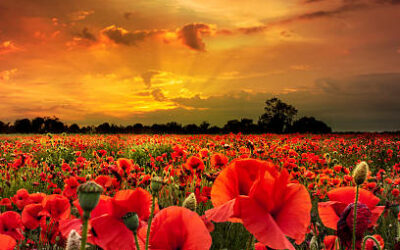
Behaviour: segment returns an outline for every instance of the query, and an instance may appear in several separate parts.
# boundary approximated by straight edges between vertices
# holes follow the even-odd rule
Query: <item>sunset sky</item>
[[[311,115],[328,123],[335,131],[358,130],[400,130],[400,0],[172,0],[0,0],[0,120],[12,123],[17,118],[55,115],[68,124],[88,125],[109,122],[125,125],[139,122],[149,124],[176,121],[183,124],[198,123],[205,120],[216,125],[223,125],[229,119],[251,118],[256,121],[262,113],[265,100],[275,95],[299,109],[299,116]]]

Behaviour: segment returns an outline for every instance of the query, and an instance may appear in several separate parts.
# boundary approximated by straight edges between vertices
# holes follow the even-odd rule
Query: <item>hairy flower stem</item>
[[[148,250],[150,234],[151,225],[154,214],[154,213],[156,198],[158,196],[158,192],[155,192],[157,193],[153,194],[152,204],[150,216],[148,222],[147,233],[146,237],[145,250]]]
[[[140,250],[140,247],[138,241],[137,234],[138,233],[134,232],[134,235],[136,247],[137,250]]]
[[[83,224],[82,229],[81,246],[81,250],[85,250],[86,248],[87,237],[88,225],[88,221],[90,217],[90,212],[84,211],[83,214]]]
[[[381,250],[381,247],[378,241],[375,237],[369,235],[365,237],[364,237],[362,246],[362,250],[365,250],[367,240],[370,239],[374,241],[376,245],[377,250]]]
[[[246,250],[250,250],[253,249],[254,236],[255,235],[251,234],[247,243],[246,244]]]
[[[356,193],[354,206],[354,210],[353,225],[353,236],[352,241],[353,239],[352,249],[355,250],[356,248],[356,231],[357,215],[357,207],[358,201],[359,189],[359,185],[356,185]]]

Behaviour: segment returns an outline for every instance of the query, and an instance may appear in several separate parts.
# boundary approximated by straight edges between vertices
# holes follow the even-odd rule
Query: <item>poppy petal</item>
[[[0,250],[13,250],[15,248],[16,244],[16,240],[10,236],[4,234],[0,234]]]
[[[234,208],[236,200],[237,199],[232,199],[224,204],[219,206],[212,209],[207,210],[205,213],[207,219],[216,222],[224,222],[228,221],[235,215]]]
[[[118,220],[110,215],[106,215],[95,218],[91,222],[94,232],[91,238],[92,242],[99,246],[105,250],[121,249],[128,250],[136,250],[135,243],[133,233],[124,225],[122,221]]]
[[[270,213],[266,212],[264,208],[257,204],[255,200],[248,197],[240,196],[237,200],[235,208],[240,214],[240,216],[246,229],[255,236],[258,241],[266,245],[271,248],[276,249],[283,249],[296,250],[286,237],[273,218]]]
[[[355,199],[356,188],[354,187],[342,187],[331,190],[327,194],[328,196],[331,201],[338,201],[344,203],[348,205],[349,204],[354,203]],[[367,190],[359,188],[359,200],[358,202],[366,204],[369,208],[371,210],[379,203],[380,199],[377,197],[371,192]]]
[[[370,227],[371,227],[376,225],[379,218],[385,209],[385,206],[376,206],[372,211],[371,209],[371,214],[372,212]]]
[[[296,240],[296,244],[300,244],[304,241],[306,233],[310,223],[310,214],[312,206],[310,196],[308,192],[304,186],[299,184],[289,184],[286,190],[284,206],[280,209],[278,214],[274,217],[276,222],[284,234]]]
[[[212,240],[207,228],[199,215],[191,210],[181,207],[172,206],[161,210],[155,217],[151,226],[150,243],[150,249],[154,250],[169,249],[196,250],[208,250],[211,246]]]

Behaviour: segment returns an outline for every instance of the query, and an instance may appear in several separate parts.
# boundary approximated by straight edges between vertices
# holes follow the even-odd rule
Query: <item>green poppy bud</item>
[[[96,183],[92,181],[90,181],[80,185],[77,190],[78,194],[79,203],[81,207],[85,212],[90,213],[97,205],[99,201],[100,196],[103,191],[102,187]]]
[[[195,211],[197,207],[197,202],[196,197],[194,193],[191,193],[184,201],[182,205],[184,207],[190,209],[190,210]]]
[[[139,226],[139,219],[137,214],[133,212],[130,212],[128,213],[122,217],[123,221],[127,228],[133,232],[136,232]]]
[[[358,163],[353,173],[354,183],[355,181],[356,185],[360,185],[364,183],[367,178],[367,175],[369,170],[368,165],[365,161]]]

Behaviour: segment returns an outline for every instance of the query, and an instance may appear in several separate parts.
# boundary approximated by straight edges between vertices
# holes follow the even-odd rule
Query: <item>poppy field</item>
[[[143,249],[180,249],[191,250],[214,249],[329,249],[400,249],[399,201],[400,197],[400,136],[393,134],[377,134],[277,135],[273,134],[245,135],[239,133],[222,135],[28,135],[0,135],[0,250],[19,249]]]

